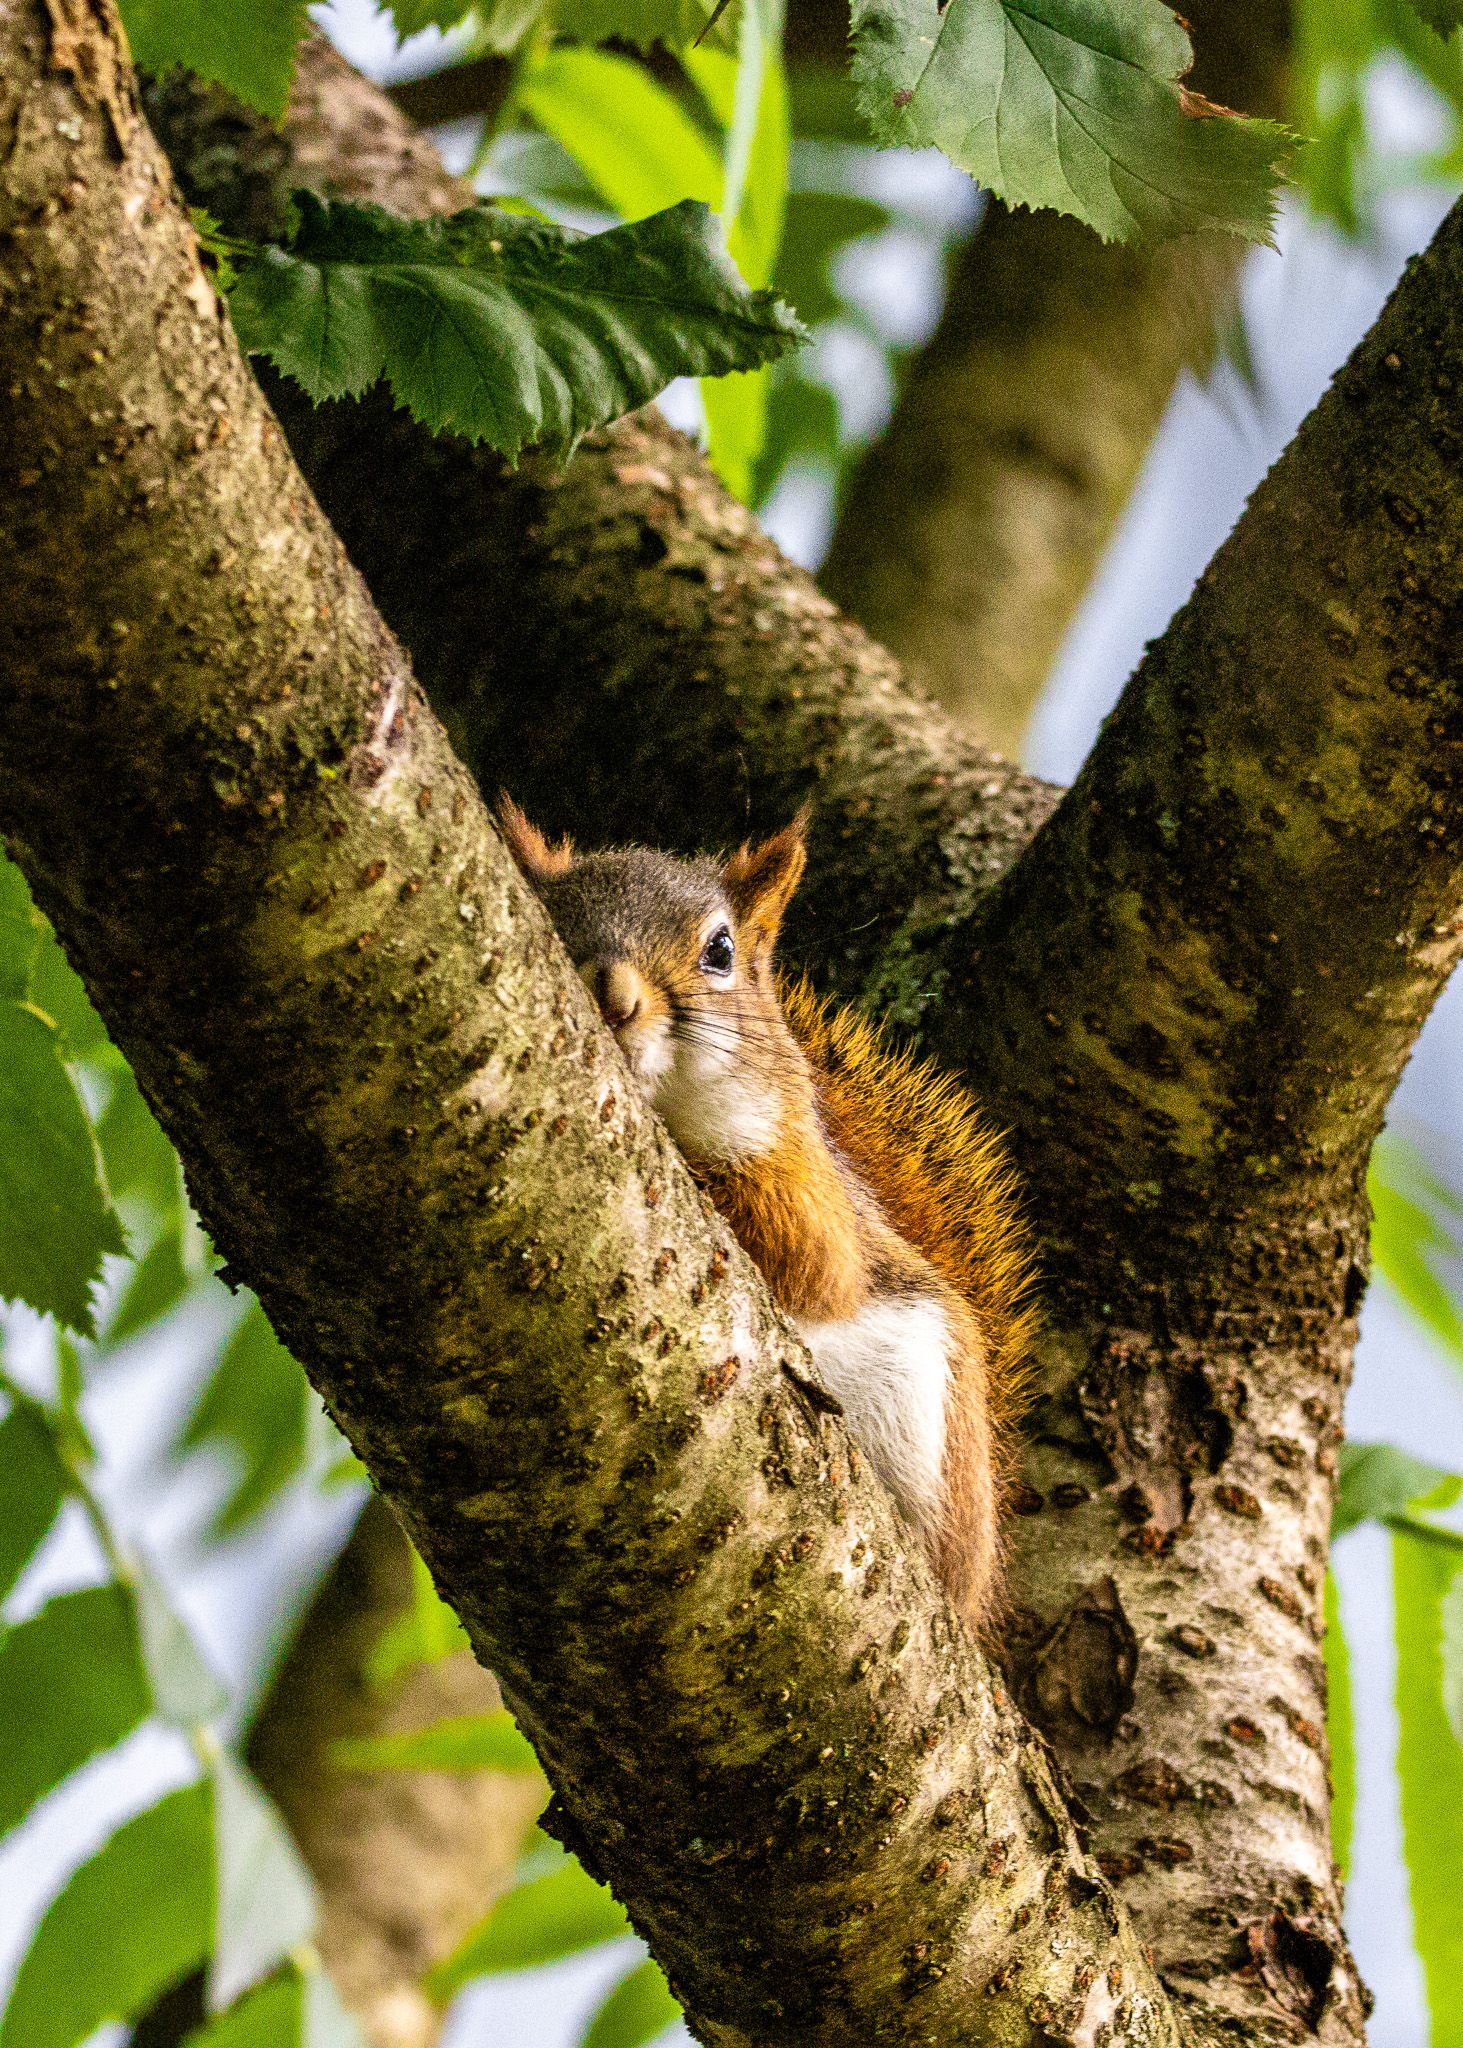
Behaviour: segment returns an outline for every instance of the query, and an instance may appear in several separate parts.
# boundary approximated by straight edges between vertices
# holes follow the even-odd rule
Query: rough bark
[[[412,1668],[386,1687],[370,1681],[367,1662],[386,1628],[412,1607],[410,1549],[385,1503],[374,1498],[365,1508],[349,1543],[316,1597],[261,1709],[249,1739],[249,1763],[279,1805],[320,1889],[322,1921],[316,1938],[324,1964],[348,2006],[361,2018],[374,2048],[428,2048],[440,2032],[442,2014],[421,1991],[422,1978],[481,1920],[512,1881],[518,1848],[542,1801],[539,1781],[495,1772],[345,1771],[330,1756],[334,1741],[424,1727],[444,1718],[493,1712],[501,1703],[495,1680],[465,1650]]]
[[[628,1903],[709,2043],[1028,2042],[1034,2031],[1173,2041],[1167,2005],[1107,1884],[1087,1865],[1043,1748],[958,1631],[843,1432],[803,1392],[804,1355],[649,1113],[280,438],[234,344],[134,100],[111,6],[18,0],[0,20],[0,482],[4,490],[0,825],[184,1157],[201,1214],[308,1369],[514,1698],[564,1801],[563,1826]]]
[[[957,259],[944,312],[931,342],[917,358],[887,429],[864,455],[850,483],[820,580],[828,594],[907,664],[912,674],[982,742],[1014,757],[1057,651],[1125,504],[1182,371],[1207,365],[1249,247],[1231,235],[1205,234],[1147,247],[1108,246],[1073,220],[991,204]],[[1290,0],[1210,0],[1193,8],[1197,90],[1249,113],[1279,117],[1286,103]]]
[[[1427,605],[1396,608],[1386,580],[1397,549],[1372,530],[1334,558],[1308,548],[1304,507],[1410,503],[1418,437],[1449,448],[1448,231],[1387,316],[1413,342],[1375,357],[1391,410],[1360,456],[1341,426],[1309,430],[1282,470],[1285,518],[1265,524],[1268,493],[1210,576],[1205,635],[1179,622],[1171,690],[1136,684],[1091,774],[1000,895],[987,930],[969,912],[1022,833],[1009,830],[972,869],[941,805],[941,778],[974,758],[931,713],[921,712],[922,749],[893,759],[861,839],[814,842],[832,903],[848,864],[862,934],[827,916],[802,928],[803,949],[834,982],[919,1019],[927,1043],[970,1071],[1013,1127],[1045,1233],[1054,1312],[1025,1503],[1013,1564],[1015,1680],[1100,1807],[1098,1845],[1191,2008],[1195,2037],[1238,2021],[1264,2039],[1317,2023],[1325,2039],[1353,2039],[1361,2021],[1354,1974],[1339,1942],[1325,1831],[1313,1591],[1329,1507],[1329,1469],[1364,1255],[1358,1169],[1397,1059],[1452,955],[1385,945],[1447,881],[1437,844],[1457,846],[1456,820],[1425,779],[1454,773],[1425,717],[1401,718],[1386,671],[1412,663],[1445,703],[1452,504],[1437,467],[1412,511],[1440,535]],[[718,535],[750,532],[658,423],[623,426],[565,479],[509,478],[446,444],[426,455],[401,423],[357,416],[326,423],[299,443],[486,775],[530,747],[549,819],[609,837],[640,829],[679,843],[725,835],[727,751],[756,795],[805,786],[830,760],[826,695],[812,721],[758,691],[767,666],[781,689],[809,612],[767,596],[801,587],[768,550],[733,556],[733,604],[715,587]],[[1222,1168],[1296,1075],[1312,1074],[1293,1108],[1317,1104],[1315,1045],[1293,1031],[1298,1013],[1376,1066],[1349,1145],[1307,1190],[1289,1161],[1259,1205]],[[1377,877],[1293,852],[1281,811],[1307,794],[1307,748],[1326,766],[1315,844],[1368,848],[1375,761],[1388,763]],[[883,701],[836,665],[848,629],[834,621],[818,652],[833,665],[838,749],[881,760]],[[1200,1094],[1213,1092],[1214,1203],[1200,1161],[1169,1160],[1157,1142],[1191,1068]],[[1170,1048],[1161,1036],[1189,1003],[1218,1003],[1207,966],[1218,934],[1259,979],[1248,1011],[1201,1018]],[[1386,1046],[1355,1015],[1350,922],[1360,892],[1371,908],[1364,970],[1385,989]],[[655,782],[602,780],[586,732],[646,763],[652,718],[662,718]],[[1367,591],[1348,636],[1335,616],[1335,560]],[[392,563],[417,532],[427,589],[416,598]],[[744,688],[758,715],[733,736],[719,707]],[[911,808],[932,839],[902,886]],[[910,914],[934,857],[947,866],[928,915]],[[1434,805],[1419,858],[1404,822],[1409,803]],[[659,537],[637,561],[645,505],[664,499]],[[393,510],[392,530],[364,504],[370,474]],[[676,574],[683,549],[708,578]],[[891,926],[897,975],[879,960]]]

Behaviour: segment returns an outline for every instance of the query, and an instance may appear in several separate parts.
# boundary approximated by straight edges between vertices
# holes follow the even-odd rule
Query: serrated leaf
[[[307,25],[306,0],[119,0],[133,60],[139,67],[159,73],[179,64],[215,82],[277,120],[283,116],[294,71],[296,48]]]
[[[183,1260],[183,1221],[181,1217],[164,1228],[146,1253],[130,1270],[116,1309],[106,1324],[104,1336],[107,1347],[115,1347],[177,1308],[194,1282]]]
[[[331,1745],[330,1758],[338,1768],[359,1771],[411,1769],[468,1772],[489,1769],[531,1775],[541,1775],[541,1768],[531,1744],[518,1728],[507,1709],[490,1714],[446,1718],[419,1729],[359,1738],[342,1738]]]
[[[1449,39],[1463,24],[1463,7],[1458,0],[1407,0],[1413,10],[1429,28],[1445,40]]]
[[[213,1532],[220,1537],[231,1533],[261,1511],[306,1464],[312,1400],[301,1368],[275,1335],[262,1309],[255,1303],[226,1346],[183,1431],[180,1442],[188,1450],[211,1444],[222,1447],[238,1471],[213,1520]]]
[[[141,1559],[134,1564],[131,1585],[136,1605],[136,1625],[154,1708],[162,1718],[185,1729],[216,1718],[228,1704],[228,1696],[149,1566]]]
[[[389,10],[392,16],[398,40],[402,41],[429,28],[445,31],[455,27],[474,11],[473,0],[389,0]]]
[[[314,1932],[318,1915],[314,1886],[280,1816],[253,1779],[224,1753],[213,1769],[218,1902],[214,1952],[209,1965],[209,2008],[219,2011],[263,1979]]]
[[[79,2048],[105,2022],[133,2020],[166,1988],[201,1963],[209,1948],[213,1918],[211,1795],[205,1783],[173,1793],[120,1828],[70,1879],[50,1906],[21,1965],[0,2025],[0,2048]]]
[[[743,0],[731,0],[713,23],[717,0],[551,0],[550,18],[556,31],[567,39],[588,44],[616,41],[647,51],[658,43],[674,51],[686,51],[704,37],[703,47],[735,49]]]
[[[498,1901],[489,1917],[469,1935],[451,1957],[433,1967],[424,1981],[428,1995],[443,2004],[470,1978],[538,1965],[614,1938],[630,1930],[625,1911],[604,1886],[597,1884],[576,1861],[568,1860],[550,1872],[518,1884]]]
[[[34,908],[27,883],[16,864],[0,853],[0,998],[24,1001],[29,997],[31,970],[40,939],[42,920]]]
[[[116,1744],[147,1717],[152,1704],[139,1647],[131,1601],[119,1586],[111,1584],[59,1595],[0,1639],[0,1725],[6,1732],[0,1747],[0,1837],[10,1830],[42,1799],[89,1759]]]
[[[101,1273],[104,1255],[126,1251],[125,1239],[101,1181],[99,1158],[87,1114],[62,1059],[59,1036],[48,1018],[26,1003],[0,1000],[0,1297],[19,1299],[90,1336],[95,1328],[89,1289]]]
[[[1334,1575],[1328,1572],[1325,1583],[1325,1621],[1324,1658],[1327,1681],[1327,1725],[1332,1793],[1331,1827],[1333,1856],[1344,1877],[1349,1872],[1356,1799],[1356,1764],[1354,1720],[1348,1648],[1342,1625],[1340,1604]]]
[[[1274,125],[1235,116],[1191,94],[1180,84],[1193,58],[1185,28],[1161,0],[947,0],[852,0],[853,70],[861,108],[881,143],[916,147],[933,144],[1006,203],[1066,212],[1119,242],[1214,227],[1265,243],[1271,239],[1278,172],[1289,139]]]
[[[580,2048],[643,2048],[678,2020],[682,2010],[657,1963],[647,1958],[615,1985],[590,2020],[581,2039]]]
[[[1397,1668],[1395,1697],[1399,1728],[1397,1756],[1404,1842],[1416,1948],[1422,1963],[1432,2021],[1431,2048],[1463,2048],[1463,2009],[1456,1992],[1463,1979],[1463,1826],[1463,1754],[1444,1709],[1443,1608],[1463,1574],[1463,1554],[1410,1531],[1393,1536],[1393,1558]]]
[[[43,1420],[29,1403],[16,1400],[0,1425],[0,1600],[4,1599],[52,1526],[66,1492],[63,1471]]]
[[[718,252],[714,222],[705,207],[688,203],[600,235],[579,236],[541,221],[479,206],[446,219],[404,220],[373,208],[333,205],[299,194],[302,228],[290,250],[266,249],[244,272],[230,302],[246,348],[266,354],[317,399],[357,394],[384,375],[398,400],[435,431],[450,429],[515,456],[530,441],[564,453],[587,431],[645,403],[679,374],[718,374],[772,360],[804,338],[797,322],[769,293],[748,293]]]
[[[1393,1522],[1416,1512],[1451,1507],[1463,1492],[1463,1479],[1390,1445],[1349,1441],[1340,1448],[1338,1489],[1332,1524],[1332,1541],[1363,1521]]]

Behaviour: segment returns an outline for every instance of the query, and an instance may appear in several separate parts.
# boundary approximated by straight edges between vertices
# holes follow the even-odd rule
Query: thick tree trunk
[[[233,341],[135,103],[111,9],[18,0],[0,20],[0,478],[6,511],[0,823],[186,1161],[201,1214],[313,1376],[511,1693],[565,1801],[564,1827],[623,1896],[709,2043],[1028,2042],[1034,2023],[1080,2039],[1175,2040],[1167,2003],[1121,1909],[1083,1854],[1042,1745],[960,1633],[845,1434],[806,1397],[806,1357],[650,1114],[284,447]]]
[[[975,737],[1013,758],[1057,651],[1129,495],[1182,371],[1210,363],[1219,327],[1233,308],[1246,243],[1213,233],[1132,249],[1106,245],[1072,219],[992,204],[957,260],[940,326],[914,365],[889,426],[855,471],[820,579],[830,596],[894,652]],[[1259,116],[1285,112],[1290,0],[1207,0],[1194,8],[1195,86],[1214,99]]]

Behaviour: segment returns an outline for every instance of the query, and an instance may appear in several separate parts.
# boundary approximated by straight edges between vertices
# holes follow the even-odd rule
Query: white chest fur
[[[875,1299],[851,1319],[835,1322],[800,1321],[797,1327],[812,1352],[820,1382],[841,1402],[853,1437],[871,1460],[924,1541],[931,1541],[938,1530],[951,1336],[947,1319],[936,1299]]]

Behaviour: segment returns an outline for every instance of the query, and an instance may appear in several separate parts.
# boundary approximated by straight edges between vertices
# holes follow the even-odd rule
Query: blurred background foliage
[[[247,1757],[249,1730],[295,1625],[366,1497],[360,1470],[252,1297],[229,1289],[187,1201],[179,1164],[12,865],[0,865],[0,1296],[0,1597],[0,1892],[29,1902],[0,1960],[12,1973],[0,2048],[74,2048],[94,2037],[246,2048],[361,2041],[319,1964],[316,1890]],[[461,7],[397,0],[396,21],[341,7],[333,19],[398,75],[412,111],[449,113],[442,144],[484,193],[580,227],[638,218],[692,196],[720,210],[747,283],[772,285],[812,329],[812,345],[764,370],[670,393],[672,414],[705,436],[722,479],[806,560],[817,563],[852,461],[887,420],[908,362],[938,317],[946,265],[979,216],[980,193],[927,155],[894,157],[871,143],[837,52],[815,48],[785,63],[781,8],[762,0],[673,56],[651,33],[667,9],[647,6],[642,50],[635,9],[497,4],[461,21]],[[1343,1583],[1352,1544],[1386,1544],[1389,1599],[1353,1600],[1327,1586],[1337,1857],[1354,1866],[1359,1779],[1380,1756],[1400,1846],[1432,2048],[1463,2040],[1463,1554],[1457,1474],[1383,1440],[1343,1445],[1335,1535]],[[1301,137],[1289,206],[1364,249],[1392,196],[1463,184],[1463,53],[1401,0],[1294,0],[1291,127]],[[530,1821],[512,1883],[486,1916],[424,1975],[425,1998],[445,2009],[467,1988],[578,1956],[603,1958],[567,1999],[583,2016],[545,2020],[517,2039],[626,2048],[670,2036],[675,2000],[606,1892]],[[1420,1357],[1410,1389],[1463,1374],[1463,1157],[1446,1119],[1389,1128],[1372,1163],[1374,1298],[1391,1301],[1390,1340]],[[548,1795],[529,1745],[502,1707],[337,1742],[331,1760],[342,1773],[507,1773]],[[409,1602],[375,1639],[363,1680],[383,1696],[461,1647],[461,1632],[417,1563]],[[1242,298],[1221,341],[1225,407],[1260,401]],[[1393,2048],[1422,2048],[1406,2011],[1382,2004],[1376,2038]],[[486,59],[482,109],[463,112],[460,82]],[[1359,1676],[1390,1672],[1389,1713]],[[99,1805],[97,1767],[123,1759]],[[708,8],[683,0],[688,29],[704,27]],[[242,1569],[255,1590],[234,1608]]]

